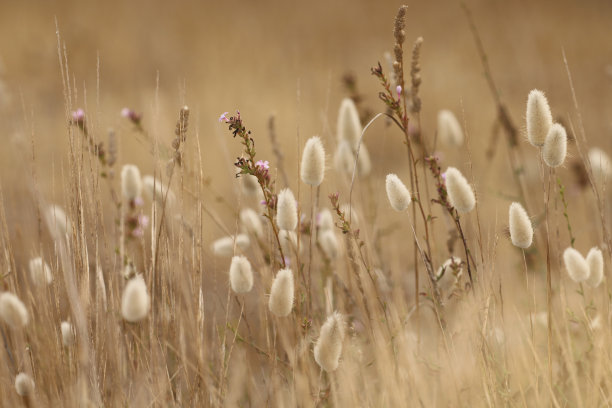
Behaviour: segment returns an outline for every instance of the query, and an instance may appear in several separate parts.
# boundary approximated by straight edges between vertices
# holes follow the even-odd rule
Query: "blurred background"
[[[15,221],[25,217],[29,193],[23,182],[23,171],[35,171],[39,189],[52,200],[62,201],[68,161],[67,108],[58,58],[57,26],[61,46],[66,49],[72,96],[69,110],[83,108],[101,140],[110,126],[116,129],[119,143],[119,164],[136,163],[145,175],[154,171],[155,159],[136,139],[131,126],[119,113],[125,106],[143,114],[143,126],[163,143],[169,146],[180,107],[186,103],[192,110],[190,141],[199,140],[203,172],[217,193],[232,200],[233,161],[241,149],[218,119],[222,112],[240,110],[256,139],[260,158],[273,161],[267,130],[268,115],[275,112],[278,139],[287,156],[287,170],[297,186],[296,143],[316,134],[323,136],[331,155],[335,147],[335,127],[340,100],[348,94],[341,78],[347,73],[353,73],[364,106],[377,113],[384,107],[377,97],[379,86],[369,69],[376,64],[393,45],[393,21],[400,1],[118,1],[0,1],[0,131],[4,145],[0,152],[1,186],[8,218]],[[526,95],[534,87],[547,92],[554,114],[576,120],[562,53],[564,49],[571,69],[589,143],[612,151],[612,1],[528,1],[475,0],[465,2],[471,9],[489,59],[493,76],[516,124],[523,130]],[[421,60],[423,84],[421,88],[423,132],[426,138],[435,135],[437,111],[450,108],[464,125],[470,139],[474,177],[481,201],[496,206],[497,193],[507,187],[514,189],[503,144],[491,161],[484,158],[497,110],[485,80],[474,40],[459,2],[453,1],[409,1],[406,50],[419,35],[424,37]],[[385,131],[383,121],[375,124],[365,138],[374,163],[373,181],[390,172],[406,173],[405,153],[398,130]],[[439,152],[444,164],[465,168],[468,157],[464,152]],[[331,181],[321,187],[325,195],[340,188]]]

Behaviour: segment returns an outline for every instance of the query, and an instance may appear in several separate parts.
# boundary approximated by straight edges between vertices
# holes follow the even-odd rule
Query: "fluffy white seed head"
[[[7,292],[0,294],[0,318],[12,328],[20,328],[25,326],[29,321],[29,314],[23,302],[14,294]]]
[[[370,155],[368,150],[364,143],[362,143],[359,149],[359,154],[357,166],[358,176],[367,176],[371,173],[372,165]]]
[[[264,230],[262,221],[260,217],[255,210],[248,208],[244,208],[240,213],[240,220],[245,230],[249,233],[256,237],[261,239],[264,234]]]
[[[598,148],[591,148],[588,153],[588,157],[595,181],[598,183],[602,183],[609,180],[612,176],[612,162],[607,154],[602,150]]]
[[[407,209],[411,202],[411,198],[410,193],[407,188],[397,175],[393,174],[388,174],[386,177],[386,190],[388,199],[391,205],[396,211],[401,212]]]
[[[333,229],[326,230],[320,231],[317,238],[322,250],[329,259],[332,260],[336,259],[339,253],[339,247],[338,240],[335,233]]]
[[[451,256],[438,268],[436,275],[437,280],[440,287],[445,290],[452,286],[461,276],[463,272],[462,261],[459,257]]]
[[[297,252],[297,235],[295,231],[279,230],[279,239],[282,250],[285,257],[288,257],[293,254]]]
[[[333,312],[327,319],[321,328],[319,336],[314,348],[314,356],[317,363],[321,368],[328,372],[333,372],[338,368],[340,356],[341,356],[343,342],[345,334],[345,324],[343,316],[337,312]]]
[[[352,178],[353,171],[355,164],[356,153],[353,149],[350,142],[343,140],[338,143],[337,149],[334,155],[334,166],[338,172],[342,173]],[[369,152],[364,143],[362,143],[359,150],[359,156],[357,160],[357,176],[366,176],[370,174],[372,166]]]
[[[529,93],[526,112],[527,128],[527,134],[529,142],[535,146],[543,146],[550,129],[553,123],[552,114],[546,97],[543,92],[535,89]]]
[[[590,286],[594,288],[598,287],[602,281],[604,276],[604,261],[602,251],[596,247],[592,247],[586,257],[586,261],[589,267],[589,271],[590,273],[586,283]]]
[[[62,342],[65,347],[69,347],[73,345],[75,342],[75,334],[74,329],[71,323],[67,321],[62,321],[60,327],[62,338]]]
[[[261,193],[261,187],[260,187],[256,176],[245,174],[239,176],[240,181],[241,179],[242,190],[245,195],[250,196],[256,196]]]
[[[319,230],[322,231],[333,229],[335,225],[334,226],[333,216],[330,210],[326,208],[325,208],[320,211],[319,216],[318,222]]]
[[[219,239],[213,242],[212,246],[212,250],[215,255],[222,257],[230,257],[234,255],[234,236],[227,236]],[[250,245],[250,241],[249,237],[245,234],[239,234],[235,236],[236,248],[244,252]]]
[[[251,265],[247,258],[243,256],[234,256],[232,259],[229,272],[230,284],[233,291],[237,293],[247,293],[253,288],[253,274]]]
[[[569,276],[574,282],[579,283],[584,281],[588,279],[590,273],[589,266],[587,262],[581,254],[574,248],[568,247],[563,254],[563,258],[565,266]]]
[[[277,223],[279,228],[292,231],[296,228],[298,220],[297,211],[297,203],[291,190],[287,188],[280,191],[278,195],[277,210]]]
[[[268,306],[270,311],[275,315],[279,317],[284,317],[290,314],[293,307],[294,295],[294,279],[291,269],[281,269],[277,274],[272,283]]]
[[[319,186],[323,180],[325,171],[325,151],[322,142],[318,136],[314,136],[307,141],[303,151],[301,166],[301,178],[304,183],[313,186]]]
[[[437,124],[438,138],[441,142],[443,144],[449,147],[460,147],[464,141],[464,135],[460,124],[453,112],[449,110],[442,110],[438,112]]]
[[[150,307],[150,298],[147,290],[147,286],[141,274],[129,280],[123,292],[121,312],[124,319],[129,322],[137,322],[147,317]]]
[[[56,240],[66,237],[66,235],[71,229],[71,224],[66,214],[62,208],[57,205],[53,204],[48,206],[44,213],[46,222],[49,230],[53,238]]]
[[[123,166],[121,173],[121,180],[122,194],[125,199],[129,201],[133,200],[141,196],[142,188],[142,182],[140,172],[137,166],[129,164]]]
[[[174,193],[158,179],[156,179],[152,176],[148,175],[143,178],[143,190],[145,195],[147,199],[152,201],[156,203],[162,207],[165,198],[167,207],[172,207],[176,200]]]
[[[474,193],[471,186],[459,170],[453,167],[448,167],[445,173],[446,177],[446,181],[445,182],[450,204],[460,213],[468,213],[474,208],[476,201]]]
[[[51,283],[53,279],[53,276],[50,268],[47,263],[45,263],[41,257],[37,257],[29,260],[29,268],[30,276],[32,281],[35,285],[40,286],[46,285]]]
[[[511,240],[514,246],[525,249],[531,246],[533,238],[533,228],[531,222],[527,213],[520,203],[514,202],[509,206],[509,225]]]
[[[565,128],[561,125],[555,122],[551,127],[546,138],[542,152],[545,163],[550,167],[557,167],[563,164],[567,153],[567,136]]]
[[[15,387],[16,391],[20,396],[25,397],[30,395],[33,393],[35,386],[34,382],[28,374],[21,372],[16,376],[15,383]]]
[[[344,98],[341,103],[337,125],[337,135],[339,144],[343,140],[349,141],[351,148],[356,148],[361,137],[362,127],[357,109],[352,99],[348,98]]]

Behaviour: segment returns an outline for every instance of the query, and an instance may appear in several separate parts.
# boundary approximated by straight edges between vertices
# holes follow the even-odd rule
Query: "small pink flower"
[[[121,110],[121,116],[125,118],[130,118],[131,114],[131,110],[128,108],[126,107]]]
[[[229,113],[230,112],[225,112],[219,116],[219,122],[229,122],[229,118],[228,120],[227,116]]]
[[[398,85],[396,88],[396,89],[398,100],[401,99],[402,89],[401,85]]]
[[[446,172],[442,173],[441,172],[441,176],[442,180],[446,181]]]
[[[136,227],[131,233],[133,237],[140,238],[144,236],[144,230],[140,227]]]
[[[75,111],[72,112],[72,117],[75,122],[83,121],[85,117],[85,113],[83,109],[80,108]]]
[[[255,166],[263,169],[264,170],[268,170],[269,168],[269,163],[268,161],[264,161],[260,160],[256,162]]]
[[[146,228],[149,224],[149,217],[143,214],[140,214],[138,217],[138,223],[139,227],[144,228],[142,229]]]
[[[144,202],[142,198],[140,197],[136,197],[134,200],[134,205],[137,206],[143,206],[144,204]]]

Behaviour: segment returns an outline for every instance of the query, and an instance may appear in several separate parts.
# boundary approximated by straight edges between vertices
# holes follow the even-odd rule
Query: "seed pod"
[[[281,269],[277,274],[273,281],[269,301],[269,310],[275,315],[279,317],[284,317],[290,314],[293,306],[294,294],[294,281],[291,269]]]
[[[450,204],[460,213],[468,213],[474,208],[476,201],[472,188],[460,171],[453,167],[448,167],[445,173],[446,182],[445,182]]]
[[[0,318],[11,327],[15,329],[24,327],[29,321],[29,314],[23,302],[15,295],[9,292],[0,293]]]
[[[212,243],[212,250],[215,255],[223,257],[230,257],[234,255],[234,237],[229,236],[218,239]],[[244,251],[250,246],[250,240],[246,234],[238,234],[235,238],[236,242],[236,246],[239,250]]]
[[[253,288],[253,275],[251,265],[247,258],[243,256],[234,256],[232,259],[229,272],[230,284],[233,291],[237,293],[247,293]]]
[[[590,286],[594,288],[598,287],[602,281],[604,276],[604,261],[602,251],[596,247],[592,247],[586,257],[586,261],[589,267],[589,271],[590,273],[586,283]]]
[[[609,180],[612,176],[612,162],[607,154],[602,150],[598,148],[591,148],[588,153],[588,157],[595,181],[598,183],[602,183]]]
[[[121,310],[123,318],[127,321],[132,323],[142,320],[147,317],[150,307],[150,298],[147,290],[147,286],[141,274],[129,280],[123,292]]]
[[[348,141],[352,149],[356,148],[361,137],[362,127],[357,109],[352,99],[348,98],[344,98],[341,103],[338,116],[337,129],[337,135],[339,144],[343,140]]]
[[[511,240],[514,245],[520,248],[526,249],[532,244],[533,234],[533,228],[528,215],[520,203],[514,202],[509,206],[509,225]]]
[[[581,254],[576,250],[574,248],[568,247],[563,254],[564,263],[567,270],[568,274],[573,281],[577,283],[583,282],[589,278],[590,271],[589,266],[587,262]]]
[[[16,376],[15,383],[16,392],[22,397],[26,397],[32,394],[34,390],[35,386],[34,382],[28,374],[21,372]]]
[[[388,174],[386,178],[386,190],[389,201],[391,205],[396,211],[401,212],[407,209],[411,202],[411,198],[410,193],[404,184],[397,175],[393,174]]]
[[[301,166],[301,178],[304,183],[315,187],[320,185],[323,180],[325,171],[325,151],[322,142],[318,136],[314,136],[307,141],[303,152]]]
[[[565,129],[562,125],[556,123],[552,125],[546,138],[542,153],[545,163],[550,167],[554,168],[563,164],[567,153],[567,135]]]
[[[261,218],[255,211],[249,208],[244,208],[240,213],[240,220],[244,228],[247,232],[260,239],[264,236],[264,230]]]
[[[141,196],[142,188],[142,182],[140,174],[138,167],[134,165],[127,164],[123,166],[121,173],[121,177],[122,195],[126,200],[131,201]]]
[[[62,342],[65,347],[69,347],[73,345],[75,342],[75,335],[73,327],[68,321],[63,321],[60,326],[62,338]]]
[[[297,210],[297,204],[293,194],[289,188],[280,191],[278,195],[277,212],[277,223],[279,228],[282,229],[291,231],[295,229],[298,221]]]
[[[341,356],[343,342],[345,334],[345,325],[343,316],[339,312],[335,312],[329,316],[321,328],[319,337],[314,348],[314,356],[317,363],[321,368],[328,372],[333,372],[338,368],[340,356]]]
[[[535,89],[529,93],[526,112],[527,126],[527,134],[529,142],[533,145],[537,147],[543,146],[550,129],[553,123],[551,111],[547,100],[543,92]]]
[[[464,138],[463,132],[460,124],[453,112],[449,110],[441,110],[438,114],[437,122],[438,124],[438,138],[441,142],[443,144],[449,147],[459,147],[463,144]]]
[[[45,263],[41,257],[37,257],[30,260],[29,265],[30,276],[34,284],[38,286],[46,285],[52,283],[53,277],[50,267]]]

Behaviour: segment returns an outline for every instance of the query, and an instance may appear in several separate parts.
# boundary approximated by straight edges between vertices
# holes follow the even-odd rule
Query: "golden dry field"
[[[130,1],[0,1],[0,219],[0,407],[600,407],[612,405],[612,310],[609,277],[612,259],[612,3],[608,1],[423,1],[405,4],[389,1]]]

